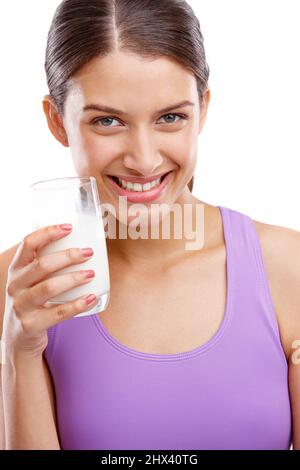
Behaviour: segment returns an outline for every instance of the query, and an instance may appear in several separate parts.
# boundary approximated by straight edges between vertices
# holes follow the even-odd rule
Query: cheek
[[[169,147],[169,151],[168,154],[177,165],[188,172],[190,169],[190,167],[195,165],[195,163],[197,152],[197,139],[189,133],[185,133],[185,135],[182,134],[181,136],[175,139]]]
[[[81,171],[94,170],[99,172],[100,171],[110,164],[116,154],[114,149],[115,147],[112,142],[108,143],[108,139],[104,139],[98,136],[85,134],[80,134],[80,141],[78,138],[76,147],[72,149],[73,159],[76,169],[80,169]]]

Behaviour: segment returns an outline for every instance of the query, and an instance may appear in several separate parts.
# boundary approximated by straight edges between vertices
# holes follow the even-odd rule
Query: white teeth
[[[156,186],[158,186],[160,184],[161,178],[159,178],[153,181],[154,182],[149,182],[143,185],[139,183],[137,183],[127,182],[119,178],[118,177],[118,181],[121,186],[125,189],[127,189],[133,191],[140,192],[149,190]]]

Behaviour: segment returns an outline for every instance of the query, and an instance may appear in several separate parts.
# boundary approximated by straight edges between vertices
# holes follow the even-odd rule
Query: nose
[[[150,176],[157,171],[156,170],[162,166],[163,159],[158,150],[155,140],[149,131],[143,128],[133,133],[130,139],[129,152],[124,156],[123,161],[124,167],[135,172],[137,177],[139,175]]]

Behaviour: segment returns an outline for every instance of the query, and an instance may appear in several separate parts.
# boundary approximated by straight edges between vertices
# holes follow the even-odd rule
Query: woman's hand
[[[85,256],[81,249],[74,248],[42,256],[38,252],[48,244],[65,236],[70,233],[57,225],[42,228],[26,236],[20,244],[8,269],[8,275],[6,289],[6,299],[3,326],[2,338],[5,351],[5,355],[10,354],[21,356],[37,357],[42,354],[48,343],[47,329],[52,326],[89,309],[95,304],[96,299],[91,303],[87,305],[86,296],[80,297],[72,301],[50,307],[44,305],[47,301],[55,296],[78,286],[89,282],[94,278],[87,278],[85,274],[92,271],[76,271],[67,274],[55,276],[45,280],[49,275],[70,265],[82,263],[92,256]]]

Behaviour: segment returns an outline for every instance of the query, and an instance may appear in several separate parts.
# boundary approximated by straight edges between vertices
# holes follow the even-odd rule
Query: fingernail
[[[84,257],[90,257],[94,254],[93,249],[89,248],[83,248],[85,249],[81,249],[81,252]]]
[[[91,304],[92,303],[96,300],[96,296],[93,294],[89,295],[88,295],[84,297],[84,299],[87,305]]]
[[[85,278],[90,279],[88,278],[93,278],[95,275],[95,271],[93,270],[89,270],[85,271],[81,271],[85,277]]]
[[[59,229],[66,231],[68,231],[72,230],[73,227],[72,224],[61,224],[60,226],[59,224]]]

